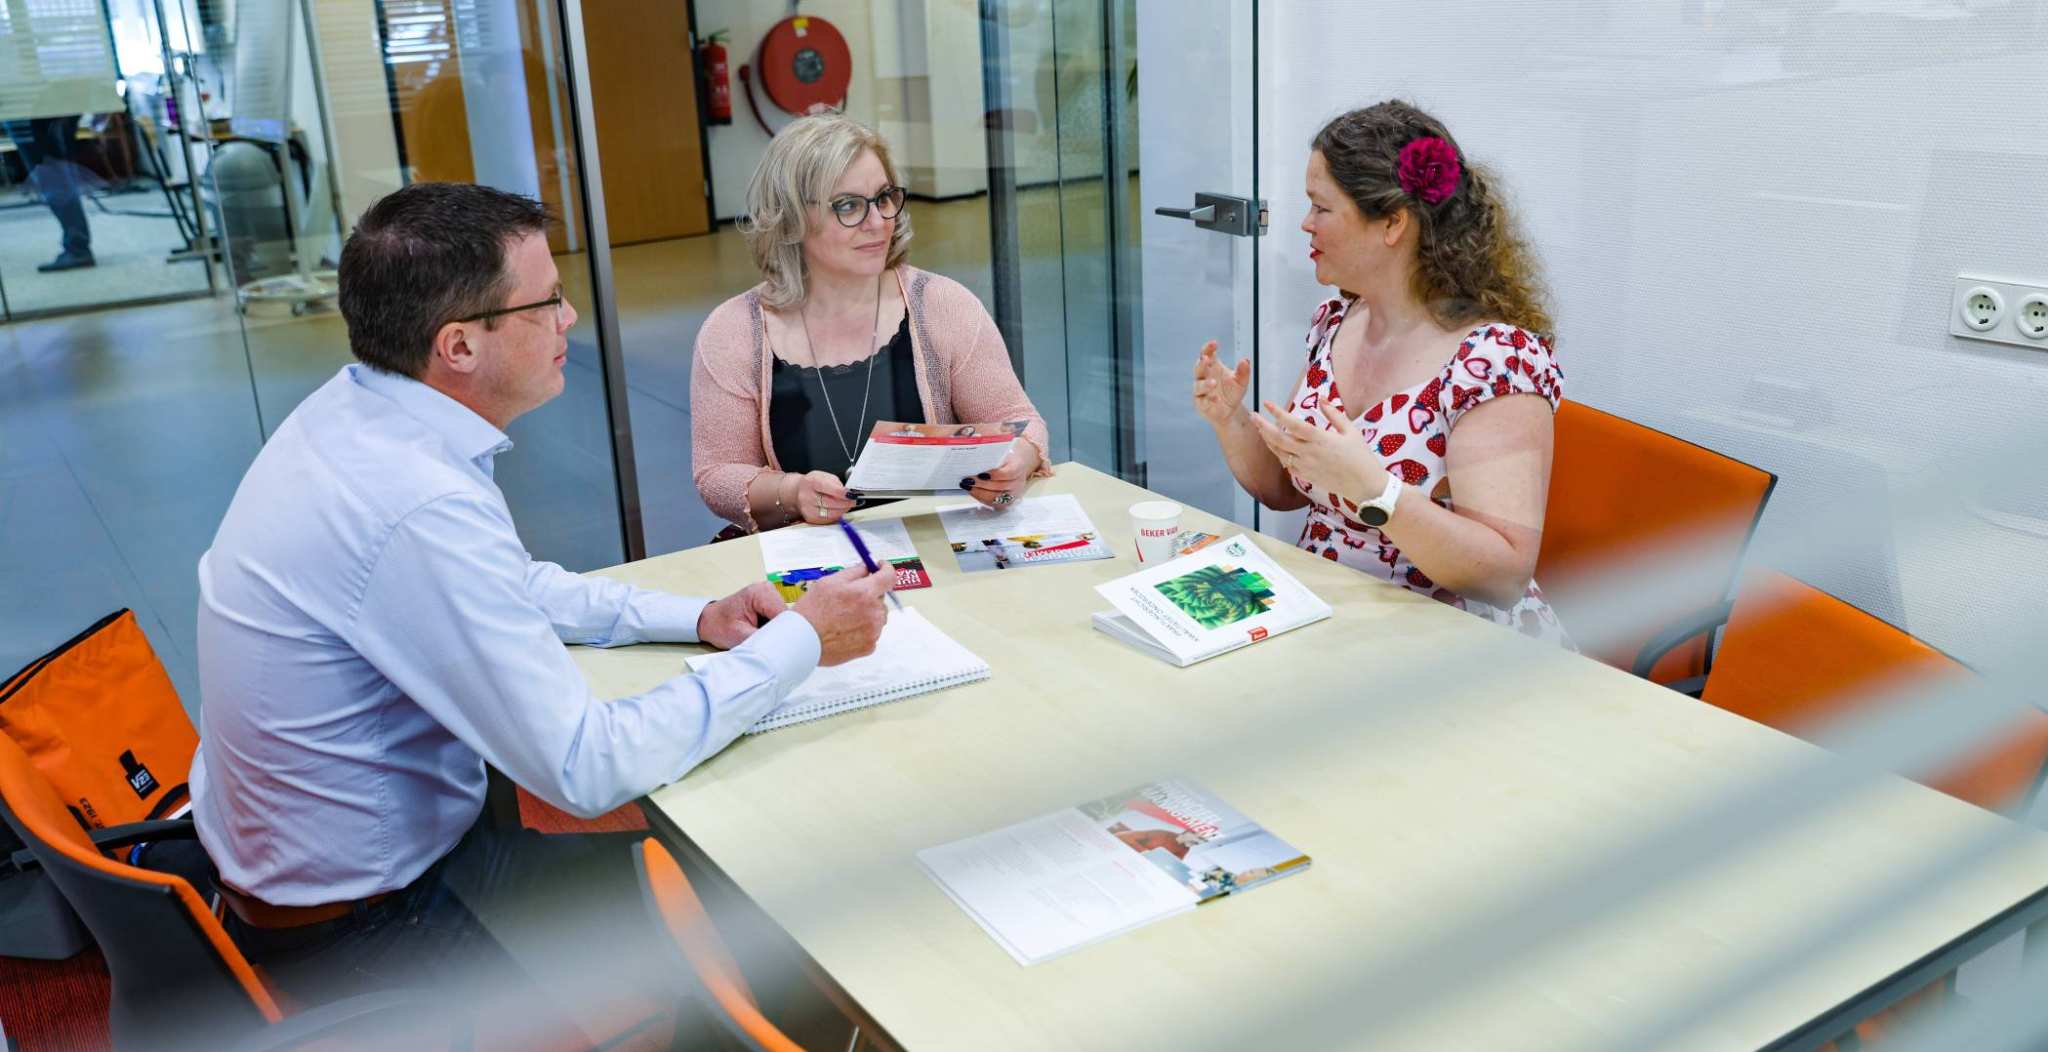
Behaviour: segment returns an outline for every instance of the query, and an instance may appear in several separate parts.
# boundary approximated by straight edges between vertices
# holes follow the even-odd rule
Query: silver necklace
[[[812,338],[808,330],[807,303],[800,310],[800,320],[806,339],[806,346],[812,360],[812,367],[815,373],[830,416],[833,436],[841,447],[850,464],[857,460],[857,453],[864,449],[865,439],[860,436],[859,429],[866,425],[872,376],[876,359],[881,356],[881,350],[876,350],[870,355],[863,388],[863,399],[860,414],[856,421],[855,444],[851,449],[842,433]],[[869,344],[873,344],[879,325],[879,313],[882,294],[882,278],[877,276],[874,317],[871,323]]]

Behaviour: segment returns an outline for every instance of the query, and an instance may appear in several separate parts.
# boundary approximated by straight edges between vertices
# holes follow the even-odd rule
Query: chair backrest
[[[20,746],[0,734],[0,817],[16,831],[90,930],[106,958],[112,979],[111,1032],[117,1046],[157,1048],[219,1044],[282,1018],[277,1004],[197,893],[184,879],[123,864],[103,856]]]
[[[20,745],[83,826],[97,828],[165,817],[188,799],[187,778],[199,737],[170,680],[131,611],[123,609],[104,618],[0,684],[0,733]]]
[[[1784,574],[1757,569],[1746,576],[1701,700],[1789,733],[1805,734],[1894,689],[1923,684],[1931,688],[1975,674],[1942,652],[1846,602]],[[2026,796],[2048,763],[2048,713],[2036,712],[2009,728],[2001,739],[1928,782],[1932,787],[1991,810],[2006,810]]]
[[[1776,481],[1776,475],[1631,421],[1567,399],[1555,414],[1555,451],[1536,577],[1569,631],[1576,611],[1592,601],[1580,592],[1607,571],[1618,569],[1665,543],[1685,542],[1688,563],[1681,594],[1670,596],[1682,618],[1725,602],[1731,593],[1743,554]],[[1711,632],[1668,653],[1652,670],[1651,679],[1663,683],[1705,674],[1711,658]],[[1615,639],[1580,640],[1588,655],[1626,671],[1647,642],[1669,625],[1649,624]]]
[[[668,930],[694,976],[732,1025],[768,1052],[801,1052],[800,1048],[762,1015],[738,967],[686,877],[672,855],[653,838],[644,839],[634,853],[643,891],[654,920]]]

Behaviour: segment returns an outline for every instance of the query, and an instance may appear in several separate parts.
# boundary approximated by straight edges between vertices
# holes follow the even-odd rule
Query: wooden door
[[[604,0],[583,5],[606,212],[612,244],[627,244],[707,233],[711,227],[688,4],[675,0]]]

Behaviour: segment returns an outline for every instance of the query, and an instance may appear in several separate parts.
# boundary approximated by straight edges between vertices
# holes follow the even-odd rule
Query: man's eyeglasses
[[[564,294],[558,292],[550,298],[530,303],[487,311],[453,320],[457,323],[469,323],[551,306],[554,310],[554,323],[559,326],[566,312],[566,300]]]
[[[871,206],[884,220],[896,218],[902,212],[908,192],[902,187],[891,186],[884,188],[871,197],[849,194],[838,195],[830,200],[826,205],[841,225],[850,228],[858,227],[864,222]]]

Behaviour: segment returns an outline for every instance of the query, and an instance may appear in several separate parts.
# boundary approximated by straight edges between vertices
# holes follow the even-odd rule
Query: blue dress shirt
[[[250,467],[199,570],[198,650],[202,741],[190,775],[198,834],[228,884],[273,905],[311,905],[350,900],[405,886],[454,846],[482,812],[488,762],[531,791],[573,814],[594,816],[678,777],[734,740],[812,672],[819,657],[819,638],[802,616],[786,612],[699,674],[683,673],[644,694],[608,701],[594,697],[561,643],[605,646],[647,641],[693,641],[705,602],[577,575],[527,555],[492,471],[494,456],[512,446],[501,430],[424,383],[352,364],[304,400],[276,431]]]

